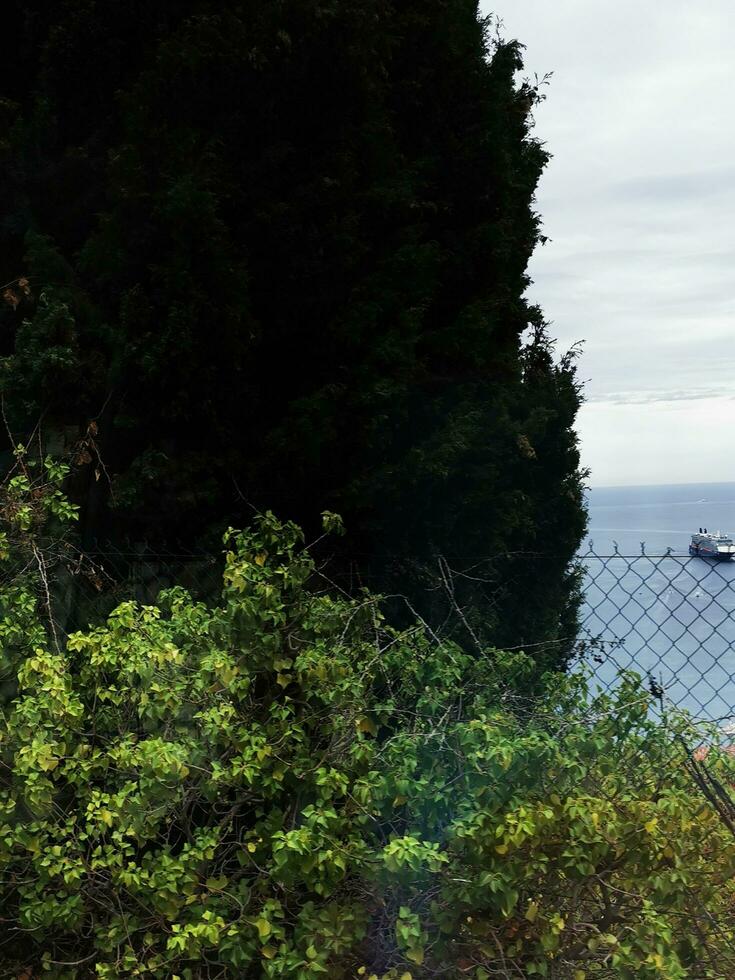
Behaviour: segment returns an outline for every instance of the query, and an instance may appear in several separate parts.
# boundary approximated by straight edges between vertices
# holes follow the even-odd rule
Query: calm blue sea
[[[605,641],[600,652],[604,662],[594,664],[597,675],[604,686],[610,683],[618,668],[632,666],[640,673],[651,673],[673,702],[702,718],[735,720],[735,563],[717,563],[688,556],[689,535],[700,527],[728,532],[735,538],[735,483],[595,488],[589,492],[589,533],[580,551],[587,574],[583,615],[588,633]]]

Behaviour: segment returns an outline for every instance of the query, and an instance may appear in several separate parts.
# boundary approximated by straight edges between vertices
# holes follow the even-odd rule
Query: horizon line
[[[735,479],[729,481],[721,480],[711,481],[660,483],[652,483],[610,484],[591,485],[585,489],[592,490],[615,489],[658,487],[663,487],[667,486],[674,487],[709,486],[734,485]]]

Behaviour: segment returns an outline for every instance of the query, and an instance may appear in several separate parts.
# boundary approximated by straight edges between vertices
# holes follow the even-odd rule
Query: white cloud
[[[512,0],[501,13],[506,37],[516,37],[526,45],[527,74],[554,72],[545,102],[536,109],[537,134],[554,154],[539,190],[538,206],[551,242],[536,251],[530,270],[535,283],[529,294],[547,314],[562,348],[583,337],[586,342],[579,373],[588,380],[588,401],[580,421],[586,459],[596,484],[667,482],[705,478],[697,468],[674,465],[671,450],[690,460],[705,453],[708,480],[733,480],[728,441],[733,433],[735,278],[735,130],[728,123],[735,71],[730,42],[735,28],[735,5],[729,0],[710,0],[701,6],[674,0],[665,5],[622,0],[614,6],[581,0]]]
[[[733,477],[729,449],[735,427],[735,399],[729,397],[635,403],[590,402],[582,407],[578,425],[585,461],[593,470],[593,485],[606,486],[643,484],[716,482]]]

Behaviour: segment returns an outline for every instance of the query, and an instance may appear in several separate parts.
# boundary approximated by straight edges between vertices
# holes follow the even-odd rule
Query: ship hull
[[[728,562],[733,560],[733,554],[729,553],[722,554],[702,548],[697,548],[690,545],[689,550],[690,556],[711,559],[720,562]]]

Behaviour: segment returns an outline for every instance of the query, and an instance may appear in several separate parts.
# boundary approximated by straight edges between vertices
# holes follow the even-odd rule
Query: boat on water
[[[719,561],[729,561],[735,557],[735,544],[730,536],[719,531],[712,533],[700,528],[698,533],[692,535],[689,550],[690,556],[713,559]]]

